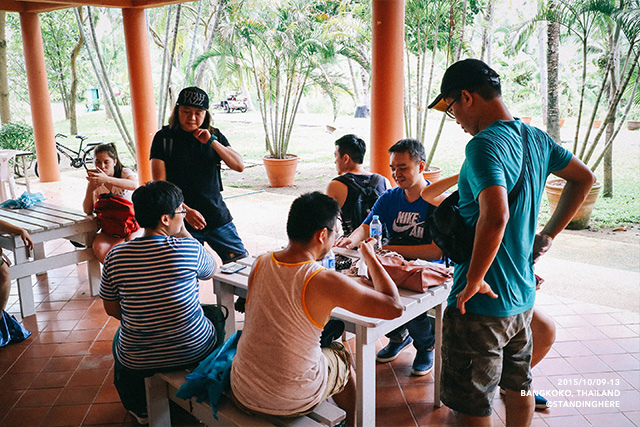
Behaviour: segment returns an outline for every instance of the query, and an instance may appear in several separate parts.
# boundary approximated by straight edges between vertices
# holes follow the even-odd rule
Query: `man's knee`
[[[552,318],[542,311],[538,309],[534,309],[534,310],[530,326],[535,347],[550,348],[555,341],[556,335],[556,325]]]

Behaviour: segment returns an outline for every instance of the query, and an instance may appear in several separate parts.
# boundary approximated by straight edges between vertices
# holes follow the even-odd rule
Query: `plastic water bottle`
[[[335,270],[335,256],[334,251],[330,250],[321,261],[321,265],[326,268],[331,270]]]
[[[376,239],[375,249],[382,249],[382,225],[379,219],[379,215],[374,215],[372,220],[370,224],[370,237]]]

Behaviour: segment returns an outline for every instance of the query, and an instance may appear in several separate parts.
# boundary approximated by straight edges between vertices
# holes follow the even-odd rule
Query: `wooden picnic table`
[[[435,307],[435,357],[433,374],[434,380],[434,403],[436,407],[441,407],[440,396],[441,350],[442,338],[442,318],[444,305],[451,287],[451,282],[449,281],[443,285],[430,288],[426,293],[418,293],[403,289],[399,289],[404,311],[397,319],[385,320],[360,316],[340,308],[333,309],[332,318],[344,321],[346,330],[355,334],[356,348],[357,410],[356,426],[375,426],[376,359],[375,342],[386,334]],[[234,296],[246,297],[248,277],[255,258],[249,257],[236,261],[248,267],[236,273],[228,274],[219,272],[214,275],[213,284],[218,303],[229,307],[229,315],[225,328],[226,336],[231,336],[235,331]],[[351,257],[358,257],[357,251],[333,247],[334,252]]]
[[[100,263],[95,257],[91,246],[97,230],[97,224],[95,218],[82,212],[47,203],[39,203],[27,209],[20,209],[0,208],[0,219],[24,229],[28,231],[34,243],[33,254],[24,244],[20,236],[4,233],[0,235],[0,248],[13,252],[14,258],[14,263],[9,269],[12,280],[17,280],[21,312],[23,317],[35,314],[35,305],[31,275],[44,273],[50,270],[87,261],[91,296],[99,294],[100,278]],[[56,239],[68,239],[84,244],[86,248],[79,248],[60,254],[46,255],[44,243]]]

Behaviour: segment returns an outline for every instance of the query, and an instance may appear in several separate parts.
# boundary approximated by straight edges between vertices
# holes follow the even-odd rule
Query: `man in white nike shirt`
[[[382,248],[397,252],[409,259],[441,260],[442,256],[440,249],[433,243],[425,228],[425,220],[435,208],[421,197],[421,191],[431,183],[424,179],[422,173],[425,167],[425,154],[423,144],[413,139],[402,139],[389,149],[391,171],[397,186],[387,191],[380,197],[363,223],[349,236],[338,240],[337,246],[351,248],[356,246],[362,241],[369,237],[369,225],[374,215],[378,215],[384,229],[383,234],[388,237]],[[433,320],[424,314],[386,335],[390,340],[389,344],[377,353],[377,362],[388,362],[394,360],[402,349],[413,343],[417,351],[412,368],[412,375],[424,376],[431,371],[433,364],[435,338]]]

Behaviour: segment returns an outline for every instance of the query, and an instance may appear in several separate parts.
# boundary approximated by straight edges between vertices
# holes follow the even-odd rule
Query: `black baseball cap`
[[[176,105],[183,106],[187,106],[201,109],[208,110],[209,106],[209,99],[207,93],[203,90],[197,87],[193,86],[182,89],[179,95],[177,100]]]
[[[483,61],[469,58],[452,64],[446,71],[441,82],[440,94],[427,108],[445,112],[448,106],[443,98],[455,91],[466,90],[472,91],[484,85],[488,84],[500,91],[500,79],[498,74],[486,64]]]

